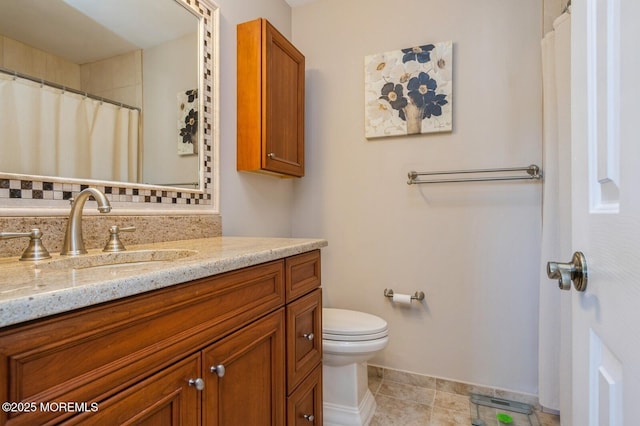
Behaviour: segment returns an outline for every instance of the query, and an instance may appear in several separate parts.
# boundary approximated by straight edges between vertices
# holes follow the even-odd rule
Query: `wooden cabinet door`
[[[67,425],[126,425],[130,424],[154,426],[183,426],[200,425],[201,391],[189,382],[198,378],[201,370],[201,359],[199,354],[194,354],[139,383],[94,406],[82,414],[74,417],[62,424]]]
[[[284,385],[285,380],[284,357],[284,310],[280,309],[214,344],[203,351],[203,364],[205,385],[203,404],[203,422],[207,425],[217,426],[238,425],[267,426],[284,425],[285,394]]]
[[[237,30],[237,170],[260,172],[287,177],[304,177],[304,124],[305,58],[282,34],[265,19],[260,18],[255,20],[239,24]]]
[[[263,65],[265,72],[265,82],[263,86],[263,91],[266,102],[264,126],[266,126],[265,148],[263,154],[264,169],[298,177],[304,176],[304,107],[305,61],[304,56],[283,36],[270,23],[266,22],[264,37],[264,46]]]

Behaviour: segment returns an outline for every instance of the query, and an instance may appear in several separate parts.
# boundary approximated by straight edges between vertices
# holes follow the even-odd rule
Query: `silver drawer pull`
[[[303,418],[309,422],[314,422],[315,418],[314,415],[310,414],[305,414],[304,413]]]
[[[306,333],[301,336],[310,341],[311,341],[315,338],[314,333]]]
[[[213,366],[210,367],[210,372],[218,375],[218,377],[223,377],[225,374],[225,370],[226,372],[224,365],[220,364],[219,365]]]
[[[189,379],[188,383],[190,387],[191,386],[194,386],[198,391],[202,391],[204,389],[205,385],[205,383],[203,379],[201,378],[197,378],[195,379]]]

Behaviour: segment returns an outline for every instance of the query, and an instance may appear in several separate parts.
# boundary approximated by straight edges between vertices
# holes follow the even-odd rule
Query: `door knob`
[[[559,288],[563,290],[570,290],[571,286],[571,282],[573,282],[575,289],[582,292],[586,290],[587,284],[587,262],[582,252],[575,252],[573,256],[572,261],[568,263],[552,262],[547,262],[547,274],[550,279],[558,279]]]

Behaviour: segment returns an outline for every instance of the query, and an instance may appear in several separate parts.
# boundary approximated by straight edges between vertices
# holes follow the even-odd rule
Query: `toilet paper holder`
[[[424,292],[420,291],[416,291],[412,296],[411,294],[411,300],[416,300],[420,301],[424,300],[425,296]],[[384,296],[390,298],[392,298],[394,294],[394,290],[392,289],[385,289],[384,292]]]

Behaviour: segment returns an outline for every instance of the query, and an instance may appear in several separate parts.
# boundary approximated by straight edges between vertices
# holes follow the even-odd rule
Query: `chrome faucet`
[[[84,205],[86,201],[90,196],[94,197],[98,204],[98,211],[101,213],[107,213],[111,211],[111,206],[108,200],[104,194],[95,188],[87,188],[80,192],[73,202],[70,213],[62,249],[60,254],[73,256],[87,253],[84,244],[82,233],[82,214]]]

